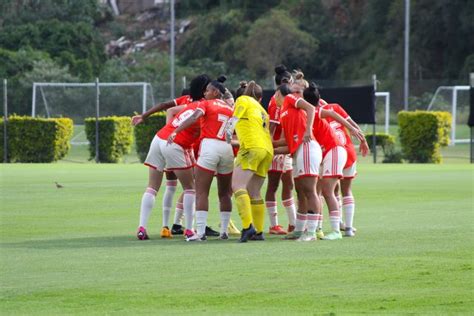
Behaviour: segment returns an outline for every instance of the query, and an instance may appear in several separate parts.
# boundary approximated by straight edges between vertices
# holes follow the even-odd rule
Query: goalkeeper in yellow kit
[[[260,190],[263,184],[273,157],[273,148],[269,131],[269,117],[265,110],[259,103],[262,97],[262,88],[252,80],[245,89],[243,95],[237,98],[235,103],[233,117],[230,119],[226,128],[226,137],[229,143],[235,129],[240,146],[239,151],[235,160],[232,181],[232,187],[238,211],[242,221],[243,228],[239,242],[246,242],[249,240],[264,240],[263,233],[264,225],[265,209],[264,202],[260,194]]]

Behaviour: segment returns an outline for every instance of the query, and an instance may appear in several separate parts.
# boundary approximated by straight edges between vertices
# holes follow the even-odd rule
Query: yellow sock
[[[247,190],[242,189],[238,190],[234,193],[237,208],[239,215],[242,221],[243,228],[245,229],[249,227],[252,222],[252,215],[251,208],[250,197],[248,194]]]
[[[263,199],[258,199],[256,200],[251,200],[251,206],[253,221],[256,231],[259,233],[263,232],[264,228],[265,208],[264,202]]]

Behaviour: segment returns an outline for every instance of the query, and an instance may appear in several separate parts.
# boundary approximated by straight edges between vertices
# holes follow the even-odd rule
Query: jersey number
[[[218,132],[217,135],[219,138],[223,138],[224,136],[224,131],[226,126],[229,119],[229,117],[225,115],[221,114],[218,114],[218,116],[217,120],[222,123]]]
[[[172,126],[176,128],[180,126],[182,123],[183,122],[193,114],[194,110],[187,110],[183,112],[179,115],[180,116],[175,117],[172,122]]]

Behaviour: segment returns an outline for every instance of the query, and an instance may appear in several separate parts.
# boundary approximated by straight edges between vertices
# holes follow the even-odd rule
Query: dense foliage
[[[396,0],[379,1],[365,0],[308,0],[292,1],[274,0],[264,1],[242,0],[189,0],[176,2],[177,19],[190,19],[191,27],[177,37],[176,93],[181,92],[181,76],[189,78],[204,71],[214,77],[226,72],[230,80],[226,83],[234,88],[241,79],[255,79],[267,87],[272,85],[273,65],[283,62],[292,69],[302,68],[308,78],[323,84],[327,79],[335,83],[370,81],[372,74],[376,74],[381,82],[379,89],[391,91],[395,110],[400,108],[403,76],[403,60],[404,2]],[[96,75],[103,81],[151,81],[157,100],[168,98],[170,93],[168,47],[166,43],[142,52],[136,52],[120,58],[105,57],[104,43],[125,34],[130,40],[141,40],[144,30],[126,29],[136,18],[113,18],[108,9],[95,0],[18,0],[0,2],[0,75],[11,81],[10,106],[17,113],[26,113],[31,101],[31,72],[40,73],[38,61],[46,61],[48,67],[60,73],[60,80],[92,81]],[[411,0],[411,21],[410,72],[413,107],[426,107],[424,93],[433,91],[436,86],[443,84],[466,84],[469,72],[474,71],[474,41],[468,40],[474,32],[474,0]],[[435,83],[421,85],[416,82],[436,79]],[[36,75],[35,80],[48,80]]]
[[[8,158],[10,162],[45,163],[56,161],[66,156],[70,148],[69,141],[73,132],[73,123],[71,119],[67,118],[48,119],[23,116],[14,116],[9,117],[7,122],[8,144]],[[3,118],[1,118],[0,125],[0,138],[3,138]],[[0,145],[0,155],[3,160],[4,146],[3,140]]]
[[[141,162],[144,162],[148,153],[151,142],[155,136],[156,132],[166,125],[166,117],[165,112],[161,112],[148,117],[142,124],[135,126],[134,130],[134,134],[136,142],[136,150],[138,155]]]

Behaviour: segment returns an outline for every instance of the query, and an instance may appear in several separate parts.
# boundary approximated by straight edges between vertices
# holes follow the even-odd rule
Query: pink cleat
[[[137,237],[140,240],[148,240],[149,238],[149,237],[146,230],[143,226],[141,226],[138,228]]]

